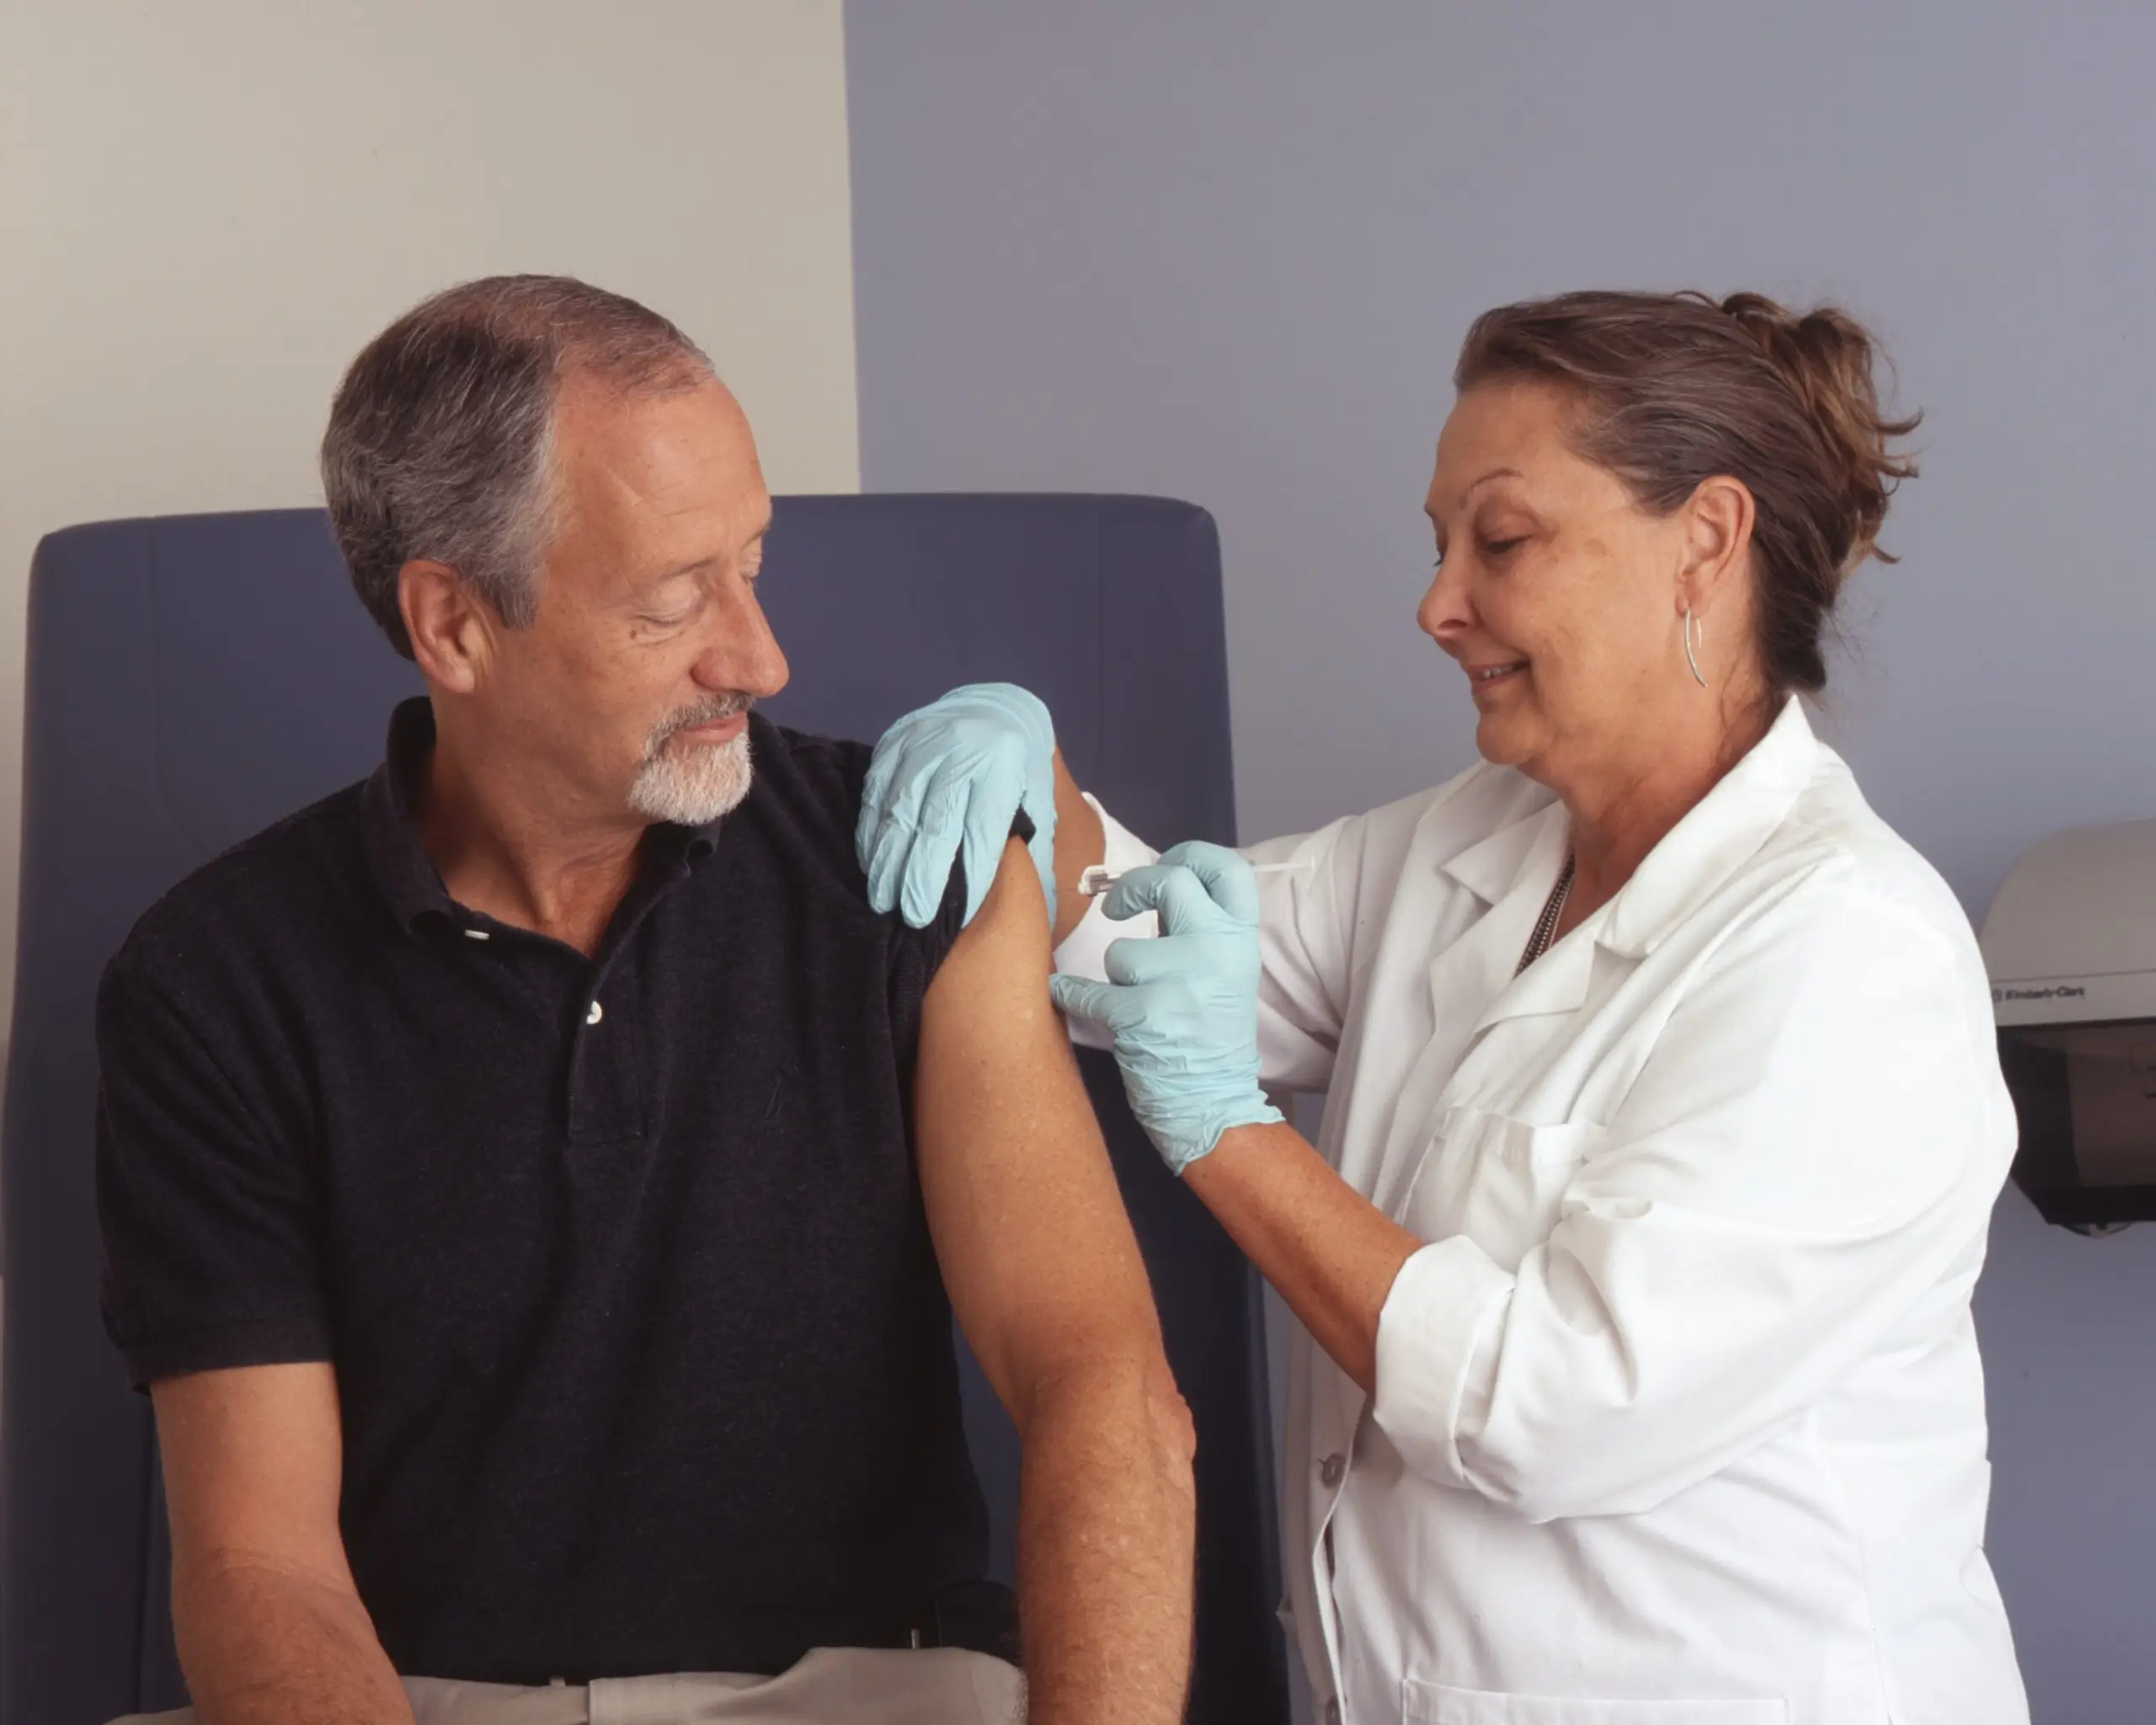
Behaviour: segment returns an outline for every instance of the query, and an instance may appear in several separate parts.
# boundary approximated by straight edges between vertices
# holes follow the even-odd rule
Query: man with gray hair
[[[323,450],[331,516],[361,600],[428,686],[393,713],[382,767],[210,863],[147,913],[109,969],[100,991],[99,1182],[107,1327],[157,1416],[172,1529],[174,1627],[201,1725],[552,1725],[1009,1721],[1027,1707],[1010,1596],[984,1580],[986,1519],[959,1422],[952,1311],[1021,1433],[1023,1662],[1035,1725],[1179,1718],[1190,1642],[1193,1445],[1113,1178],[1046,987],[1052,913],[1022,832],[922,931],[868,909],[852,839],[869,750],[777,728],[754,710],[788,675],[755,595],[770,505],[745,418],[691,342],[643,306],[566,279],[514,276],[472,283],[426,301],[367,346],[345,377]]]

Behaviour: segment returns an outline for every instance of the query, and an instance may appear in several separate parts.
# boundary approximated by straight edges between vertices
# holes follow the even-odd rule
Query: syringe
[[[1127,871],[1110,869],[1104,865],[1095,865],[1081,870],[1077,887],[1079,895],[1088,897],[1097,897],[1104,895],[1122,879]],[[1314,866],[1310,859],[1250,865],[1254,873],[1268,874],[1298,871]]]

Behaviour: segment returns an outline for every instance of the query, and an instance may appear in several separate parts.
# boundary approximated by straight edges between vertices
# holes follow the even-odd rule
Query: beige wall
[[[369,334],[430,289],[477,274],[520,269],[574,272],[649,302],[704,343],[749,409],[774,490],[854,490],[858,482],[842,27],[835,0],[0,0],[0,977],[13,977],[24,580],[36,539],[64,524],[123,515],[319,503],[313,457],[329,394],[343,365]]]

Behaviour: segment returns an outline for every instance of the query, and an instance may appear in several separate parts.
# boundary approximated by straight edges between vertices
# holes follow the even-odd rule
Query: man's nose
[[[778,694],[790,680],[790,668],[750,583],[738,579],[729,582],[726,601],[720,606],[712,637],[696,662],[693,674],[702,686],[720,692],[743,692],[761,701]]]

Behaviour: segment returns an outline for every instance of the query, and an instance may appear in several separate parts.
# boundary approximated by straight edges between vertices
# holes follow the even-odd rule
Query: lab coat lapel
[[[1488,1092],[1523,1056],[1518,1039],[1491,1034],[1509,1021],[1575,1013],[1585,1005],[1593,985],[1598,948],[1629,960],[1643,957],[1735,873],[1780,825],[1817,766],[1821,750],[1794,697],[1768,734],[1653,849],[1618,895],[1521,975],[1502,985],[1480,1020],[1438,1101],[1440,1106]],[[1514,892],[1500,909],[1538,916],[1559,871],[1570,836],[1569,822],[1554,812],[1519,869]]]
[[[1570,821],[1561,807],[1554,804],[1538,820],[1531,845],[1523,856],[1505,894],[1485,921],[1493,942],[1480,956],[1484,965],[1485,1006],[1473,1028],[1477,1037],[1494,1024],[1514,1017],[1573,1010],[1584,1001],[1591,964],[1589,940],[1585,937],[1561,941],[1524,973],[1518,973],[1518,962],[1561,873],[1571,841]]]
[[[1364,1189],[1388,1215],[1397,1215],[1407,1190],[1429,1149],[1442,1102],[1492,1001],[1501,1000],[1509,988],[1522,951],[1561,866],[1570,830],[1562,806],[1551,803],[1437,864],[1438,870],[1482,900],[1489,908],[1464,936],[1426,959],[1432,1033],[1401,1084],[1382,1156]]]

